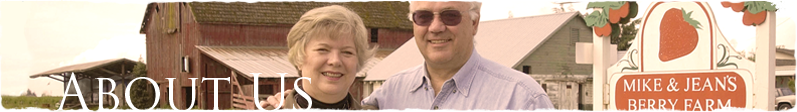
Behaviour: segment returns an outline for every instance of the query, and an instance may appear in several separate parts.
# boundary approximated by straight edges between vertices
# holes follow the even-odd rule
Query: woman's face
[[[305,46],[305,53],[306,53],[303,65],[300,67],[303,77],[311,78],[311,81],[306,80],[302,80],[303,87],[308,94],[312,96],[316,96],[320,95],[325,96],[344,96],[348,94],[349,88],[354,81],[358,64],[357,51],[354,44],[353,36],[349,35],[341,35],[331,39],[328,35],[321,34],[321,36],[311,38]]]

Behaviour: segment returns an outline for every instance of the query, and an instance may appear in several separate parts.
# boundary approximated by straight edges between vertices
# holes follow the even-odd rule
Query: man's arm
[[[372,92],[369,96],[365,98],[360,102],[363,109],[369,110],[372,109],[374,110],[379,109],[378,97],[379,97],[384,94],[383,90],[384,86],[381,87]]]
[[[281,103],[279,102],[284,99],[284,97],[288,97],[283,95],[283,98],[279,98],[282,93],[277,93],[272,96],[269,96],[266,101],[263,101],[259,102],[260,106],[265,108],[269,108],[270,105],[270,108],[274,108]],[[285,91],[286,93],[291,92],[293,92],[292,88],[291,90],[287,90]],[[284,105],[281,107],[285,107]],[[271,109],[266,109],[269,110]]]
[[[545,94],[539,94],[541,95],[537,95],[534,97],[530,97],[529,102],[530,105],[527,110],[547,109],[555,109],[551,102],[549,96]]]

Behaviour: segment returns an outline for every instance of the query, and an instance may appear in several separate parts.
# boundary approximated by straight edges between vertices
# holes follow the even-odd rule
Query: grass
[[[63,97],[59,96],[34,97],[22,96],[7,96],[3,95],[2,98],[2,106],[6,109],[26,109],[30,107],[46,109],[53,110],[57,110],[60,105],[55,105],[62,102],[61,101]],[[125,102],[120,102],[119,106],[114,110],[129,110],[130,108],[125,105],[120,104]],[[155,109],[164,109],[171,110],[172,108],[167,105],[160,105],[155,107]],[[78,106],[75,108],[70,108],[64,107],[64,110],[82,110],[82,106]],[[98,106],[86,106],[91,110],[98,110]],[[192,108],[191,110],[201,110],[198,105]],[[110,105],[105,105],[104,108],[109,109],[113,107]],[[151,106],[146,106],[144,107],[139,107],[139,109],[146,109]],[[225,109],[228,110],[238,110],[236,109]]]
[[[2,96],[2,106],[7,109],[24,109],[29,107],[33,107],[42,108],[53,110],[57,109],[58,105],[54,105],[61,102],[62,97],[52,96],[39,97],[17,96]]]

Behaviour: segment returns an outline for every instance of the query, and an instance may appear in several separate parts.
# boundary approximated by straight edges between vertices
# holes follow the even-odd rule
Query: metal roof
[[[244,74],[248,77],[253,77],[252,73],[262,73],[258,76],[261,78],[277,78],[281,77],[276,73],[289,73],[284,77],[299,77],[299,76],[294,66],[288,60],[288,49],[284,47],[261,47],[239,46],[196,46],[202,53],[207,54],[211,58],[225,65],[234,70]],[[362,71],[365,71],[375,64],[382,60],[380,59],[382,58],[376,57],[369,60]],[[365,72],[359,72],[355,77],[365,77]],[[378,52],[376,56],[380,56]]]
[[[781,53],[789,55],[794,56],[795,52],[794,53],[794,49],[789,49],[777,48],[776,51],[777,53]]]
[[[775,69],[775,76],[795,76],[795,66],[793,65],[786,65],[784,66],[776,66]]]
[[[30,76],[30,78],[44,77],[48,77],[50,75],[60,75],[61,73],[78,72],[82,72],[97,71],[93,73],[99,73],[97,74],[86,74],[89,75],[104,77],[111,77],[114,75],[120,75],[122,70],[121,66],[125,66],[123,71],[130,71],[136,64],[136,62],[125,58],[120,58],[116,59],[112,59],[96,61],[72,65],[61,67],[40,73],[36,74]],[[114,72],[118,74],[104,74],[105,73]]]
[[[412,29],[412,22],[407,19],[408,9],[409,3],[405,1],[389,1],[367,2],[314,2],[257,2],[253,3],[241,2],[188,2],[187,4],[191,9],[196,21],[200,23],[238,24],[253,25],[288,24],[295,24],[303,13],[315,8],[332,5],[341,5],[355,12],[361,17],[366,27],[373,28],[402,29]],[[147,22],[150,16],[151,10],[159,5],[151,2],[147,7],[140,31],[142,34],[146,33]]]
[[[485,21],[479,23],[478,31],[474,38],[476,51],[483,57],[508,67],[513,67],[529,55],[539,46],[563,26],[575,18],[581,18],[581,14],[577,12],[562,13],[506,19],[499,20]],[[424,59],[418,50],[414,38],[408,41],[370,70],[368,72],[369,76],[363,80],[367,81],[384,80],[393,75],[403,70],[422,64]]]
[[[365,81],[382,80],[386,79],[392,75],[397,73],[401,70],[407,69],[414,66],[421,64],[424,60],[422,56],[418,50],[414,37],[410,39],[392,53],[373,66],[370,70],[365,70],[369,75],[363,80]]]

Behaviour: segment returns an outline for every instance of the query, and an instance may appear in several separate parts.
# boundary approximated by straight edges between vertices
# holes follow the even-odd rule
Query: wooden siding
[[[513,68],[521,72],[524,65],[531,66],[530,74],[561,74],[563,71],[563,65],[569,67],[570,73],[573,74],[590,75],[592,71],[592,64],[575,64],[575,42],[592,42],[591,33],[591,29],[587,27],[582,19],[578,18],[574,18],[573,20],[569,21],[566,25],[561,27],[554,35],[544,42],[525,59],[518,65]],[[577,39],[571,38],[571,31],[577,29],[579,33],[578,34]],[[543,37],[534,37],[537,38],[545,38]]]
[[[150,11],[149,16],[148,26],[144,28],[146,32],[146,49],[148,77],[158,82],[162,96],[158,104],[168,107],[170,98],[167,93],[168,82],[165,78],[175,78],[175,106],[181,109],[185,109],[188,102],[190,94],[191,80],[187,78],[199,78],[197,82],[197,106],[206,109],[212,109],[213,95],[212,81],[201,82],[201,78],[224,78],[229,77],[234,69],[228,67],[202,54],[195,46],[264,46],[285,47],[287,34],[293,25],[287,24],[257,25],[250,25],[215,23],[198,23],[190,8],[186,4],[180,3],[172,4],[178,6],[174,12],[179,12],[176,17],[177,30],[172,33],[165,31],[166,19],[162,19],[168,14],[164,3],[156,3],[158,11],[153,7],[146,10]],[[411,30],[387,29],[379,29],[379,42],[375,43],[383,49],[394,49],[401,45],[411,38],[413,34]],[[228,109],[232,107],[231,99],[232,97],[230,84],[220,80],[219,91],[219,109]],[[272,87],[260,89],[268,89],[275,92],[280,90],[279,79],[261,79],[260,87]],[[362,78],[358,78],[351,87],[350,91],[358,100],[362,98]],[[182,59],[186,55],[189,60],[189,72],[181,72]],[[295,78],[287,78],[285,84],[286,89],[292,89]],[[263,94],[274,94],[272,93],[259,93]]]

